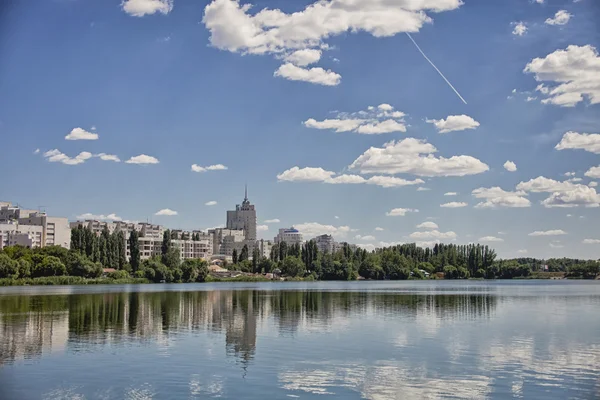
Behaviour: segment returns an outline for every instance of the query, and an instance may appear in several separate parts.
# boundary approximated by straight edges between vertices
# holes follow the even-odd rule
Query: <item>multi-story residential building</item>
[[[212,236],[213,250],[213,254],[218,255],[226,255],[231,256],[234,248],[231,243],[235,243],[244,241],[245,237],[245,232],[242,230],[238,230],[223,228],[216,228],[208,230],[208,234]],[[227,241],[226,245],[223,244]]]
[[[46,213],[38,211],[24,209],[7,202],[2,202],[0,205],[0,232],[2,236],[3,245],[8,245],[9,242],[30,247],[42,247],[56,245],[70,249],[71,232],[67,218],[57,217],[49,217]]]
[[[303,235],[298,230],[293,227],[289,228],[279,229],[279,233],[277,235],[274,239],[274,243],[279,243],[284,242],[288,245],[302,244],[304,240],[303,239]]]
[[[264,257],[269,258],[273,243],[270,241],[262,239],[261,239],[257,241],[257,245],[259,249],[259,253],[261,257]]]
[[[247,197],[247,189],[246,187],[245,197],[241,205],[236,205],[236,209],[231,211],[227,211],[227,219],[226,228],[232,230],[243,230],[245,234],[245,240],[254,241],[257,239],[257,222],[255,206],[250,203]]]
[[[323,234],[318,236],[314,239],[318,248],[319,252],[324,253],[333,253],[340,247],[335,241],[332,235]]]

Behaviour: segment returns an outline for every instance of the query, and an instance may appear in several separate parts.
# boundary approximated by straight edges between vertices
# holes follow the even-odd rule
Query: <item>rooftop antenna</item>
[[[244,201],[247,201],[248,200],[247,195],[247,184],[245,184],[245,196]]]

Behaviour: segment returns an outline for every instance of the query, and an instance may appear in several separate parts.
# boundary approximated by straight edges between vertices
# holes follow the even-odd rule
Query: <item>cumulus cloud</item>
[[[548,230],[546,231],[535,231],[528,234],[528,236],[552,236],[565,235],[568,233],[562,230]]]
[[[301,80],[319,84],[339,82],[340,76],[332,71],[325,71],[319,68],[320,72],[311,74],[300,66],[316,59],[316,54],[312,54],[312,58],[300,57],[292,57],[297,50],[325,50],[329,48],[325,40],[341,34],[364,31],[376,37],[390,37],[402,32],[417,32],[424,24],[433,22],[428,13],[437,13],[456,9],[462,5],[462,0],[433,0],[413,2],[384,2],[380,1],[359,3],[353,1],[335,2],[318,1],[292,13],[286,13],[278,9],[265,8],[252,15],[250,4],[241,4],[239,0],[213,0],[204,9],[203,22],[210,33],[210,42],[214,47],[236,53],[247,54],[271,54],[288,62],[277,70],[276,75],[290,79]],[[315,79],[315,75],[321,75],[319,79]],[[329,72],[332,76],[322,74]]]
[[[256,231],[262,232],[260,231],[265,231],[269,230],[269,226],[267,225],[257,225],[256,229],[258,230]]]
[[[581,242],[584,244],[600,244],[600,239],[585,239]]]
[[[400,141],[392,141],[385,144],[383,148],[371,147],[362,154],[348,167],[352,170],[358,170],[364,174],[373,174],[377,173],[390,174],[406,173],[421,176],[461,176],[477,174],[490,170],[487,165],[474,157],[464,155],[447,158],[433,156],[437,149],[426,141],[413,138],[407,138]]]
[[[528,252],[528,250],[526,249],[520,249],[516,252],[519,254],[527,254]]]
[[[217,201],[216,201],[212,200],[214,201],[209,201],[204,204],[207,206],[213,206],[218,204]]]
[[[584,185],[577,185],[574,189],[562,192],[554,192],[546,199],[542,201],[542,205],[548,208],[559,207],[575,207],[579,206],[594,207],[598,207],[600,204],[600,196],[594,188]]]
[[[84,163],[88,159],[92,158],[92,153],[84,151],[79,153],[76,157],[70,157],[61,152],[57,149],[53,149],[46,152],[42,155],[50,162],[59,162],[68,165],[76,165]]]
[[[338,133],[351,131],[361,134],[381,134],[395,132],[406,132],[406,126],[404,118],[406,114],[400,111],[394,111],[393,106],[384,103],[376,107],[370,106],[365,110],[351,113],[343,112],[336,112],[336,118],[318,121],[311,117],[302,123],[307,127],[314,129],[322,129],[333,130]]]
[[[163,209],[162,209],[156,212],[154,215],[159,216],[173,216],[178,215],[178,212],[167,208]]]
[[[78,127],[73,129],[72,130],[68,135],[64,136],[66,140],[96,140],[100,137],[99,136],[98,134],[86,131],[83,129]]]
[[[282,222],[278,219],[276,218],[274,219],[269,219],[264,221],[265,224],[279,223]]]
[[[417,229],[438,229],[438,225],[435,223],[430,221],[426,221],[416,226]]]
[[[592,174],[596,175],[596,173],[599,173],[600,175],[600,166],[598,167],[594,167],[587,171],[589,172],[592,170],[593,170]],[[590,182],[588,184],[589,187],[597,187],[598,185],[598,183],[594,181]]]
[[[572,16],[572,14],[571,14],[565,10],[559,10],[554,16],[553,18],[549,18],[545,20],[545,24],[552,25],[566,25],[569,21]]]
[[[507,171],[511,172],[515,172],[517,169],[517,167],[515,163],[511,161],[507,160],[504,164],[503,166]]]
[[[375,231],[384,231],[384,228],[378,227],[377,228],[376,226]]]
[[[568,181],[558,181],[548,178],[541,176],[525,182],[520,182],[515,188],[520,191],[535,192],[546,192],[550,193],[557,192],[564,192],[572,190],[578,186]]]
[[[528,29],[525,23],[523,22],[513,22],[512,24],[514,27],[512,33],[512,34],[517,36],[521,36],[525,35]]]
[[[319,235],[326,234],[332,235],[335,237],[345,237],[352,229],[348,226],[337,226],[322,224],[315,222],[309,222],[305,223],[297,224],[292,225],[306,237],[304,238],[311,238]]]
[[[583,102],[585,98],[589,99],[590,104],[600,104],[600,58],[595,47],[588,45],[583,46],[571,45],[564,50],[557,50],[542,58],[535,58],[524,67],[524,73],[532,73],[537,82],[549,82],[555,86],[538,85],[536,90],[547,97],[541,101],[545,104],[552,104],[564,107],[574,107],[578,102]]]
[[[442,204],[441,203],[440,207],[445,208],[460,208],[468,206],[468,203],[464,202],[450,202]]]
[[[326,70],[320,67],[306,68],[300,67],[291,63],[287,63],[282,65],[274,72],[274,76],[283,78],[294,81],[301,81],[328,86],[335,86],[339,84],[342,76],[330,70]]]
[[[578,132],[569,131],[564,134],[561,140],[554,148],[558,150],[573,149],[579,149],[587,151],[596,154],[600,154],[600,134],[576,133]],[[599,63],[599,75],[600,73],[600,61]]]
[[[173,0],[124,0],[121,4],[123,11],[132,16],[141,17],[145,15],[149,15],[154,14],[158,12],[167,15],[173,8]]]
[[[443,195],[446,196],[456,196],[457,194],[457,192],[447,192]]]
[[[284,57],[284,60],[295,65],[300,66],[307,66],[315,63],[319,61],[322,54],[321,50],[317,49],[301,49],[289,54]]]
[[[385,214],[388,216],[393,216],[391,217],[400,216],[404,216],[408,213],[411,212],[419,212],[419,210],[417,209],[403,208],[395,208]]]
[[[499,187],[492,187],[490,188],[479,188],[472,191],[472,195],[477,198],[485,199],[486,200],[475,205],[475,208],[494,208],[507,207],[511,208],[530,207],[532,203],[525,197],[526,193],[522,191],[512,192],[505,191]]]
[[[210,171],[226,170],[229,168],[224,165],[220,164],[211,165],[204,167],[200,166],[194,163],[191,167],[191,171],[200,173]]]
[[[116,221],[122,221],[122,218],[113,213],[106,215],[101,214],[99,215],[91,213],[83,213],[85,214],[78,215],[77,218],[79,220],[100,220],[105,221],[103,220]]]
[[[34,154],[39,154],[40,153],[40,149],[38,148],[36,148],[33,153]]]
[[[486,236],[479,238],[478,242],[503,242],[504,240],[504,239],[492,236]]]
[[[554,248],[564,248],[564,245],[553,243],[549,243],[549,247]]]
[[[336,176],[334,172],[325,170],[321,168],[308,167],[302,168],[295,166],[283,172],[277,176],[278,181],[299,182],[320,182],[328,184],[367,184],[380,186],[385,188],[406,186],[411,185],[416,185],[424,183],[421,179],[409,180],[395,177],[383,176],[373,176],[367,179],[358,175],[344,174]]]
[[[427,119],[426,122],[434,124],[439,133],[446,133],[454,131],[460,131],[470,129],[474,129],[480,126],[480,123],[476,121],[471,117],[463,114],[464,115],[451,115],[444,119],[434,120],[436,119]]]
[[[157,158],[143,154],[137,156],[135,156],[126,161],[126,163],[131,164],[138,164],[142,165],[151,164],[157,164],[160,162]]]
[[[356,235],[354,238],[358,240],[371,241],[373,241],[377,239],[372,235],[360,236],[362,235]]]
[[[95,155],[94,156],[99,158],[104,161],[108,161],[119,162],[121,161],[119,157],[116,155],[108,154],[104,153],[100,153]]]
[[[417,188],[417,191],[429,191],[432,189],[425,187],[421,187]]]
[[[452,231],[446,232],[441,232],[437,230],[430,230],[428,231],[424,231],[414,232],[409,235],[410,239],[421,240],[435,239],[438,240],[452,240],[456,238],[456,233]]]

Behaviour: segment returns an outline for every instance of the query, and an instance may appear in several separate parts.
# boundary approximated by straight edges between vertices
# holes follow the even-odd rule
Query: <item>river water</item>
[[[304,399],[515,399],[600,399],[600,282],[534,281],[406,281],[388,282],[243,283],[0,288],[0,399]]]

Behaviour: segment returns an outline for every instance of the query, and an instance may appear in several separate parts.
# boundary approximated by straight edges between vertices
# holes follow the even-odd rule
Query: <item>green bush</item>
[[[130,277],[129,273],[127,271],[123,270],[118,270],[107,274],[107,277],[114,280],[117,279],[129,279]]]

